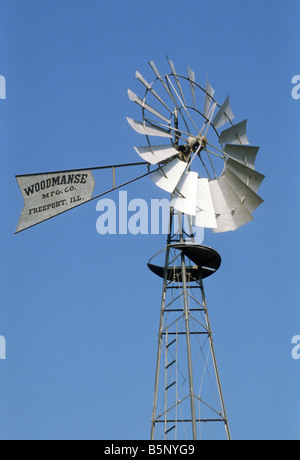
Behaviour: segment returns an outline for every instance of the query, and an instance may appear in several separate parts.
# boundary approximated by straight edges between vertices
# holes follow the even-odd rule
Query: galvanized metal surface
[[[143,160],[149,163],[154,165],[163,162],[168,159],[178,155],[179,152],[173,146],[169,145],[158,145],[152,146],[135,147],[136,152],[138,153]]]
[[[34,175],[22,176],[17,178],[25,203],[17,228],[16,233],[55,216],[75,207],[80,203],[84,203],[90,200],[93,194],[95,183],[93,175],[90,170],[81,170],[81,171]]]
[[[16,232],[17,233],[82,205],[86,203],[97,199],[109,193],[139,180],[151,174],[156,171],[149,171],[149,162],[134,162],[136,163],[119,164],[83,169],[29,174],[19,175],[16,178],[19,184],[25,203]],[[112,188],[94,196],[92,196],[95,183],[92,170],[107,170],[112,169]],[[134,166],[147,166],[147,172],[121,184],[117,185],[116,180],[116,170],[120,168],[136,167]]]

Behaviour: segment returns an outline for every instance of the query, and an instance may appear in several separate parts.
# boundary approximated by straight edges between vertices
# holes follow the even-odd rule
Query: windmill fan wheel
[[[140,73],[136,71],[136,77],[145,89],[144,98],[140,97],[132,91],[128,90],[129,99],[142,108],[141,122],[127,117],[128,122],[134,130],[146,138],[145,144],[134,148],[142,159],[159,168],[150,177],[156,186],[171,194],[170,206],[176,210],[192,217],[193,226],[211,228],[215,233],[235,230],[253,219],[252,213],[263,201],[257,192],[265,176],[255,170],[255,162],[259,147],[250,146],[247,135],[247,120],[233,124],[234,117],[230,104],[229,95],[221,106],[214,97],[215,93],[208,80],[204,88],[195,82],[195,73],[189,68],[187,76],[177,75],[173,61],[168,60],[170,72],[162,76],[152,60],[149,64],[156,77],[152,83],[148,83]]]

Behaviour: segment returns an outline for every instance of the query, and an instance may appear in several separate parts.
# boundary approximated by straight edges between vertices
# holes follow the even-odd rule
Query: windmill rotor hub
[[[189,162],[191,155],[198,150],[198,156],[202,150],[206,148],[207,142],[207,138],[200,134],[197,136],[189,136],[187,145],[183,145],[177,146],[178,153],[179,151],[178,157],[181,161],[188,162]]]
[[[205,148],[207,143],[207,138],[204,136],[200,134],[197,136],[190,136],[188,139],[188,144],[192,151],[196,151],[201,145],[201,149]]]
[[[187,163],[189,162],[191,155],[192,151],[189,145],[181,145],[177,147],[178,153],[177,158],[178,156],[178,159]]]

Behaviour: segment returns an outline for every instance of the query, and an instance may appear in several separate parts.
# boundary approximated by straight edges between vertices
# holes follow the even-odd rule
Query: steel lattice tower
[[[210,324],[204,288],[203,279],[211,275],[219,268],[221,261],[219,254],[211,248],[197,244],[184,232],[182,224],[179,231],[174,233],[174,211],[171,209],[170,227],[165,254],[165,265],[154,265],[151,258],[148,266],[154,273],[163,278],[163,285],[158,336],[158,347],[151,432],[151,439],[231,439],[214,347],[212,330]],[[179,212],[181,223],[183,218]]]

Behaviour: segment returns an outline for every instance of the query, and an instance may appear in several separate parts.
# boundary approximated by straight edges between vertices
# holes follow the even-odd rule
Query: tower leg
[[[161,362],[162,346],[164,319],[164,313],[166,296],[167,276],[167,271],[165,268],[164,272],[164,276],[162,297],[160,315],[159,329],[158,336],[158,347],[156,369],[155,383],[154,394],[153,411],[152,415],[151,432],[151,440],[154,440],[155,432],[155,423],[157,407],[159,380]],[[166,252],[166,256],[165,267],[169,266],[168,265],[169,255],[170,250],[167,245]]]
[[[190,395],[191,413],[191,417],[193,436],[193,440],[197,439],[196,421],[195,408],[195,398],[193,377],[192,354],[191,350],[190,327],[189,317],[190,315],[188,303],[187,292],[187,281],[186,283],[187,278],[186,274],[185,257],[182,253],[181,255],[182,278],[183,292],[184,305],[185,325],[186,337],[187,353],[188,367],[189,385]]]
[[[154,394],[153,409],[151,427],[151,440],[154,440],[155,432],[155,423],[157,408],[158,391],[160,370],[161,361],[162,345],[163,332],[164,318],[164,313],[166,296],[167,278],[167,268],[169,264],[170,246],[171,241],[172,237],[173,215],[172,209],[170,212],[169,225],[169,231],[167,241],[166,254],[164,267],[163,278],[163,285],[161,305],[159,326],[158,339],[158,347],[156,368],[155,383]]]
[[[204,286],[200,271],[199,273],[199,281],[202,299],[202,302],[204,310],[210,343],[211,352],[213,363],[216,378],[218,389],[221,404],[222,408],[222,413],[224,418],[224,422],[227,439],[231,441],[231,436],[228,421],[223,393],[217,363],[215,351],[212,331],[209,318]]]

